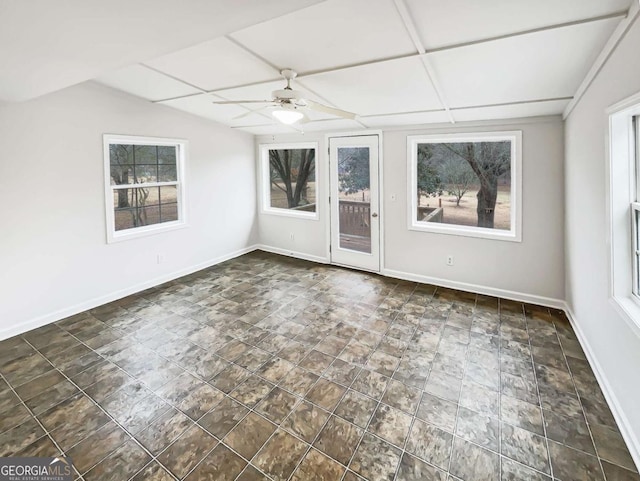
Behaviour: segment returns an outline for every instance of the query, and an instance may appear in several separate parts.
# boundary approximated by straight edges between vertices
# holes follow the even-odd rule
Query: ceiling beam
[[[450,110],[442,88],[430,63],[426,55],[426,50],[421,40],[408,8],[403,0],[394,0],[395,6],[407,32],[413,43],[420,57],[421,63],[442,107],[446,112],[451,123],[455,123],[455,120]]]
[[[536,99],[521,101],[476,105],[460,107],[451,107],[450,111],[458,111],[470,109],[474,109],[498,107],[525,105],[556,101],[569,101],[575,97],[570,96],[566,96],[564,97],[560,97]],[[389,113],[369,114],[360,117],[366,122],[367,119],[377,117],[390,117],[411,114],[422,114],[444,112],[444,109],[431,109],[427,110],[410,111]],[[267,124],[260,124],[256,125],[236,125],[231,127],[242,129],[242,128],[261,127],[267,126]],[[322,119],[313,121],[315,123],[320,123],[335,120],[333,119]]]
[[[557,29],[601,21],[614,18],[622,18],[626,17],[628,12],[624,11],[602,16],[587,18],[571,22],[567,22],[514,33],[498,37],[493,37],[470,42],[460,43],[429,50],[425,49],[424,53],[407,54],[376,59],[368,61],[353,63],[325,69],[314,70],[303,72],[299,72],[296,79],[299,84],[300,80],[310,76],[356,68],[361,66],[372,65],[407,58],[418,58],[427,57],[432,53],[455,49],[489,42]],[[226,86],[205,92],[211,94],[233,88],[238,88],[259,85],[270,82],[280,80],[279,69],[268,61],[246,47],[233,38],[231,34],[225,37],[240,47],[273,68],[276,74],[272,80],[254,82],[250,82],[243,84]],[[183,98],[187,98],[196,94],[188,94],[181,96],[157,100],[153,102],[163,102]],[[171,77],[188,85],[190,85],[178,78]],[[633,10],[637,9],[637,2],[634,2]],[[155,71],[165,74],[161,70]]]
[[[140,65],[157,73],[189,86],[199,91],[198,93],[190,94],[183,96],[178,96],[173,98],[153,101],[151,103],[158,103],[167,102],[171,100],[177,100],[202,95],[207,95],[220,100],[230,100],[222,96],[213,92],[181,79],[163,71],[143,63],[140,64]],[[246,110],[251,113],[255,113],[270,120],[274,120],[262,112],[258,112],[245,105],[239,104],[239,107]]]
[[[640,2],[634,1],[625,19],[618,25],[600,53],[578,88],[572,100],[566,108],[563,114],[563,119],[567,118],[581,99],[624,37],[636,20],[640,15]]]
[[[426,53],[433,53],[462,48],[470,46],[498,41],[511,38],[564,28],[617,18],[623,18],[627,16],[627,10],[595,17],[591,17],[583,19],[540,27],[492,37],[487,37],[482,39],[429,49]]]
[[[459,107],[452,107],[451,110],[456,111],[470,109],[482,108],[499,107],[519,105],[526,105],[546,102],[559,101],[570,101],[574,96],[565,96],[563,97],[557,97],[549,98],[537,99],[522,101],[516,101],[499,103],[476,105],[467,106]]]

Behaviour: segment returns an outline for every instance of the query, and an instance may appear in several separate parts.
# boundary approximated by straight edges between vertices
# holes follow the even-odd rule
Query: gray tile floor
[[[402,281],[260,253],[253,253],[0,343],[0,456],[69,455],[77,468],[78,479],[107,481],[142,480],[311,480],[334,481],[485,480],[640,481],[637,471],[580,347],[564,315],[545,308]]]

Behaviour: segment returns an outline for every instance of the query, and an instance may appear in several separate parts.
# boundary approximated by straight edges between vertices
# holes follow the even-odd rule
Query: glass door
[[[331,197],[331,263],[373,271],[380,271],[379,244],[380,234],[378,188],[378,135],[373,135],[348,137],[330,137],[329,142]]]

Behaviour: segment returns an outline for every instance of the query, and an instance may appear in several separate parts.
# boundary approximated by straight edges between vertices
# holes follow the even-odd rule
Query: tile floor
[[[563,314],[545,308],[407,282],[260,253],[253,253],[0,343],[0,456],[52,456],[62,451],[73,459],[80,479],[107,481],[143,480],[298,481],[534,480],[639,481],[638,474],[578,342]]]

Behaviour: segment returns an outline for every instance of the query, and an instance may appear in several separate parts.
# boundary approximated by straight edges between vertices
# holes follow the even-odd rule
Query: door
[[[380,226],[378,189],[379,147],[379,135],[366,135],[349,137],[330,137],[329,143],[331,226],[331,263],[338,264],[376,272],[380,270]]]

